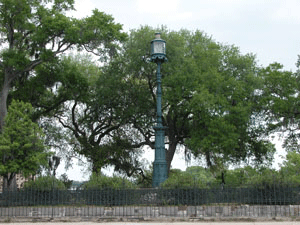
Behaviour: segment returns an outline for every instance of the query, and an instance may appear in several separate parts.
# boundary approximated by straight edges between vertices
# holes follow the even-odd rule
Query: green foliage
[[[221,46],[217,49],[213,49],[209,51],[216,59],[212,58],[215,62],[208,62],[210,68],[197,73],[197,79],[200,85],[189,90],[190,93],[194,92],[189,103],[191,111],[193,125],[190,130],[191,137],[185,141],[195,156],[205,156],[209,166],[214,166],[221,167],[227,162],[235,163],[241,161],[252,158],[259,163],[272,160],[272,156],[275,151],[274,146],[267,141],[262,139],[264,133],[260,126],[260,122],[256,116],[260,111],[257,102],[258,97],[255,93],[262,88],[260,84],[261,78],[257,76],[256,72],[255,59],[252,55],[242,55],[237,47],[231,46]],[[198,71],[203,68],[202,62],[198,62],[199,67]]]
[[[149,169],[149,170],[147,169],[143,170],[143,173],[137,174],[135,174],[134,179],[135,177],[135,182],[139,188],[152,188],[153,169],[153,168]]]
[[[260,72],[264,78],[264,85],[265,87],[262,93],[263,98],[261,99],[261,103],[264,107],[263,115],[267,125],[267,130],[269,134],[276,132],[284,132],[284,147],[289,151],[298,151],[300,138],[298,130],[299,130],[299,119],[300,121],[299,112],[299,103],[300,99],[299,90],[300,92],[299,77],[300,65],[298,60],[297,66],[299,70],[295,73],[288,71],[284,71],[282,65],[277,63],[272,64],[265,68],[260,71]]]
[[[186,173],[188,173],[192,175],[194,178],[195,176],[197,180],[202,183],[213,183],[215,179],[213,175],[213,174],[210,169],[204,168],[200,166],[191,166],[193,167],[189,167],[186,169]]]
[[[210,185],[215,185],[216,181],[216,179],[215,179],[210,171],[202,167],[198,167],[194,166],[196,167],[191,167],[186,170],[187,171],[182,171],[178,169],[173,169],[171,170],[168,178],[162,185],[163,188],[179,189],[194,188],[207,188],[212,186]]]
[[[231,186],[243,187],[248,186],[260,186],[273,185],[276,183],[282,182],[281,181],[279,174],[279,172],[274,169],[263,167],[258,168],[260,167],[255,168],[248,166],[241,168],[237,168],[233,170],[230,170],[226,171],[225,178],[226,184],[227,184]]]
[[[100,174],[93,173],[87,183],[85,183],[83,187],[86,189],[103,189],[107,188],[112,189],[131,189],[136,188],[136,185],[132,184],[134,183],[130,181],[125,178],[120,177],[116,176],[110,177]]]
[[[258,173],[257,174],[257,169],[254,168],[249,166],[245,166],[247,167],[232,169],[234,170],[226,170],[225,173],[225,184],[236,186],[242,186],[248,184],[252,178],[253,177],[255,177]]]
[[[5,47],[0,54],[0,133],[2,132],[7,106],[13,98],[29,102],[36,109],[32,117],[34,121],[40,120],[47,136],[46,140],[48,145],[54,148],[65,148],[66,144],[75,143],[75,149],[79,150],[78,142],[86,148],[87,142],[81,138],[76,139],[69,133],[75,133],[72,129],[68,132],[56,126],[57,118],[61,118],[64,109],[70,109],[68,101],[75,102],[75,105],[88,101],[96,101],[94,97],[89,94],[89,85],[93,84],[92,88],[95,89],[95,78],[100,74],[97,66],[89,64],[84,67],[70,62],[71,58],[58,58],[62,53],[75,48],[80,51],[82,50],[96,54],[102,60],[106,61],[113,57],[118,50],[118,44],[126,39],[126,34],[122,32],[122,25],[115,23],[113,17],[97,10],[93,11],[92,15],[81,19],[77,19],[67,16],[66,12],[74,9],[74,0],[68,0],[42,1],[34,0],[1,0],[0,21],[1,42]],[[81,117],[79,123],[85,124]],[[63,124],[67,127],[71,124]],[[9,166],[3,164],[3,168]]]
[[[300,155],[299,153],[295,151],[290,151],[292,152],[288,152],[286,156],[286,161],[284,161],[282,166],[280,170],[280,175],[282,179],[282,182],[287,183],[291,183],[296,184],[294,183],[300,184],[300,175],[299,177],[300,171]]]
[[[47,164],[47,158],[50,154],[44,144],[43,139],[44,134],[36,123],[32,122],[31,117],[33,110],[32,106],[28,103],[25,103],[13,100],[8,110],[8,114],[5,119],[5,125],[0,136],[0,158],[2,159],[2,163],[0,166],[0,175],[6,177],[13,175],[17,173],[22,173],[25,177],[36,173],[40,166]]]
[[[42,76],[47,73],[56,74],[57,78],[60,82],[56,89],[45,98],[44,105],[60,104],[60,106],[52,110],[50,116],[54,115],[58,120],[59,124],[47,121],[43,126],[47,132],[47,141],[56,146],[61,152],[65,151],[66,159],[73,155],[78,155],[86,157],[91,164],[93,172],[99,173],[103,167],[110,165],[115,166],[115,170],[119,172],[125,173],[129,176],[141,171],[141,164],[138,158],[140,150],[132,147],[134,138],[130,133],[126,132],[127,127],[122,127],[127,121],[126,113],[128,106],[126,101],[116,88],[124,90],[128,88],[113,76],[104,77],[101,70],[90,56],[86,55],[76,55],[62,58],[58,67],[54,67],[52,72],[47,66],[37,68],[38,76]],[[67,144],[71,148],[64,148]],[[53,98],[54,102],[50,103]]]
[[[34,180],[29,181],[24,184],[25,191],[27,189],[31,190],[32,189],[40,191],[44,191],[59,190],[65,190],[66,188],[66,187],[63,181],[60,180],[55,178],[54,176],[42,176],[38,177]]]
[[[183,172],[184,171],[178,170],[173,171],[171,170],[168,178],[161,186],[164,188],[172,188],[176,189],[181,188],[188,188],[197,187],[193,176],[191,174]]]
[[[243,55],[237,47],[219,44],[203,32],[197,30],[193,32],[188,30],[170,31],[163,27],[159,30],[167,44],[167,54],[168,62],[162,65],[162,84],[163,94],[162,99],[163,125],[167,127],[166,134],[168,138],[166,156],[168,167],[171,168],[171,161],[178,146],[183,145],[196,157],[205,157],[208,166],[222,170],[230,163],[237,164],[249,159],[258,164],[270,162],[275,151],[274,146],[267,140],[263,138],[265,133],[261,114],[263,106],[259,104],[260,97],[259,93],[263,88],[263,77],[259,74],[254,55],[250,54]],[[139,141],[139,146],[146,145],[154,149],[154,138],[155,134],[153,127],[156,121],[156,79],[155,75],[156,65],[152,63],[147,63],[140,60],[141,56],[148,57],[150,42],[154,37],[155,29],[147,26],[131,31],[128,39],[124,45],[123,51],[108,64],[103,70],[105,78],[113,77],[118,84],[126,84],[126,89],[111,86],[122,98],[127,100],[126,115],[131,116],[128,125]]]
[[[69,180],[67,174],[66,175],[65,173],[61,175],[59,179],[61,181],[62,181],[66,189],[70,189],[73,183],[73,180]]]
[[[114,56],[113,52],[117,52],[117,45],[126,39],[126,34],[122,32],[122,25],[115,23],[113,17],[97,10],[93,11],[92,15],[81,19],[76,19],[65,15],[70,10],[74,10],[74,0],[49,0],[45,1],[33,0],[1,0],[0,17],[0,24],[1,42],[4,47],[0,54],[0,130],[2,132],[7,106],[12,98],[30,102],[37,110],[33,118],[37,120],[43,116],[52,116],[59,111],[64,103],[69,100],[76,99],[78,94],[81,94],[87,90],[86,86],[87,82],[81,76],[77,76],[76,71],[72,74],[69,67],[68,69],[63,61],[59,61],[59,55],[72,49],[82,50],[93,53],[106,60]]]
[[[216,173],[211,170],[199,166],[189,167],[186,171],[176,170],[172,169],[168,178],[162,185],[163,188],[175,189],[198,188],[210,188],[242,187],[271,187],[275,185],[299,185],[300,183],[299,175],[300,169],[300,157],[298,153],[294,152],[290,152],[287,156],[287,160],[283,164],[279,171],[265,167],[257,167],[255,168],[248,166],[241,168],[229,169],[224,172],[224,180],[226,182],[222,184],[221,173]]]

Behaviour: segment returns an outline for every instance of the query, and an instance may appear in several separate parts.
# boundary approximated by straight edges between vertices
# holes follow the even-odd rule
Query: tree
[[[266,138],[263,131],[261,118],[259,117],[261,109],[258,103],[260,97],[258,93],[262,87],[261,82],[262,79],[257,72],[258,69],[253,55],[242,55],[237,47],[231,46],[222,46],[222,44],[216,52],[211,52],[212,56],[206,56],[213,60],[200,67],[203,71],[198,74],[199,78],[198,86],[189,90],[194,92],[189,102],[191,121],[192,126],[190,130],[191,137],[187,141],[187,145],[195,156],[204,156],[209,167],[222,167],[226,162],[237,163],[240,161],[254,161],[259,164],[266,161],[271,161],[275,148]],[[206,70],[202,69],[208,66]]]
[[[81,19],[69,18],[64,13],[73,9],[74,0],[49,1],[31,0],[2,0],[0,8],[1,40],[3,49],[1,53],[0,60],[1,75],[0,76],[1,85],[0,100],[0,133],[4,125],[4,119],[6,115],[8,102],[7,101],[9,93],[12,87],[17,88],[21,86],[28,79],[34,79],[34,69],[43,63],[55,61],[58,55],[74,48],[94,53],[100,56],[103,61],[112,56],[116,49],[116,44],[125,39],[126,35],[121,32],[122,27],[120,24],[116,24],[111,16],[94,9],[92,16]]]
[[[8,113],[5,119],[5,125],[0,136],[0,155],[1,161],[0,170],[0,174],[3,178],[3,190],[10,190],[14,188],[13,183],[14,176],[18,173],[22,173],[25,177],[36,174],[37,171],[41,165],[47,164],[47,157],[51,154],[45,150],[47,150],[43,142],[43,133],[36,123],[32,122],[31,117],[33,109],[30,104],[16,101],[13,101],[9,108]]]
[[[167,188],[177,189],[188,188],[207,188],[220,185],[209,169],[206,169],[202,167],[198,166],[194,166],[186,169],[186,171],[182,171],[178,169],[171,169],[169,177],[162,185],[162,187]]]
[[[60,68],[59,56],[63,53],[73,49],[82,50],[96,54],[103,62],[112,57],[117,50],[118,43],[126,38],[126,34],[121,32],[122,26],[114,22],[113,17],[97,10],[94,10],[91,16],[81,19],[77,19],[66,16],[66,12],[73,9],[74,0],[49,1],[29,0],[2,0],[0,8],[1,39],[2,47],[0,59],[0,134],[4,125],[5,117],[7,113],[7,108],[13,98],[20,99],[31,103],[36,110],[33,116],[33,120],[36,121],[42,116],[46,116],[53,115],[53,110],[57,110],[64,102],[70,100],[67,90],[56,92],[57,88],[65,77],[60,77],[61,73],[57,73]],[[56,140],[60,139],[57,135]]]
[[[72,187],[73,181],[74,180],[69,180],[67,174],[65,173],[61,175],[59,179],[59,180],[63,182],[63,183],[67,190],[68,188],[68,190]]]
[[[299,147],[299,121],[300,117],[299,102],[300,98],[299,94],[300,88],[299,84],[300,64],[300,56],[297,65],[298,69],[299,70],[295,73],[288,71],[283,70],[283,65],[276,63],[272,64],[265,68],[260,71],[263,75],[264,79],[264,89],[262,93],[261,103],[260,104],[264,106],[263,111],[264,119],[268,125],[266,131],[270,134],[278,133],[282,135],[284,141],[283,146],[288,150],[294,151],[298,151]]]
[[[152,186],[153,170],[153,168],[149,168],[151,169],[144,169],[143,172],[142,176],[141,174],[135,174],[134,178],[135,182],[138,186],[140,188],[151,188]]]
[[[127,179],[117,176],[109,177],[102,175],[104,174],[99,173],[97,174],[93,173],[90,178],[88,182],[87,182],[82,186],[86,189],[132,189],[136,188],[136,185]]]
[[[300,172],[300,156],[299,152],[294,151],[290,151],[286,156],[286,161],[284,161],[282,166],[281,167],[279,172],[281,176],[281,181],[285,183],[286,184],[299,184],[300,182],[299,174]]]
[[[71,146],[67,154],[69,156],[84,156],[91,164],[93,173],[100,173],[102,168],[111,165],[115,166],[115,171],[126,173],[126,175],[131,176],[135,173],[142,173],[141,164],[138,160],[139,154],[139,150],[132,147],[131,137],[125,134],[127,119],[126,112],[128,108],[127,100],[122,96],[122,92],[128,89],[126,83],[118,82],[117,76],[104,77],[101,70],[93,60],[89,56],[83,55],[64,57],[60,62],[61,82],[57,90],[58,95],[67,95],[69,99],[52,111],[52,115],[60,124],[56,130],[57,124],[53,124],[48,127],[49,123],[45,124],[46,128],[55,139],[58,137],[64,140],[67,145]],[[63,144],[65,152],[67,147]]]
[[[257,72],[257,68],[254,56],[250,54],[242,55],[237,47],[218,44],[204,33],[199,31],[192,32],[185,30],[169,32],[163,27],[161,31],[163,39],[167,41],[167,51],[168,63],[163,64],[162,68],[163,104],[163,125],[167,127],[166,132],[167,141],[166,158],[169,170],[175,151],[181,147],[186,147],[195,157],[205,157],[208,167],[221,167],[226,163],[237,163],[241,161],[255,161],[259,163],[271,159],[275,150],[273,145],[265,139],[257,116],[261,109],[257,106],[259,98],[258,90],[262,88],[261,83],[262,79]],[[155,32],[151,27],[141,27],[140,29],[131,31],[128,41],[124,45],[120,56],[116,57],[104,71],[109,76],[121,74],[120,79],[131,84],[131,88],[122,94],[133,101],[129,111],[133,114],[129,124],[133,133],[138,133],[139,146],[149,146],[154,150],[154,133],[156,97],[155,92],[156,88],[155,65],[144,62],[139,59],[149,52],[149,44]]]
[[[29,181],[24,184],[24,189],[26,190],[33,191],[31,190],[38,191],[47,191],[49,192],[55,190],[66,190],[67,188],[66,183],[62,180],[60,180],[56,178],[53,176],[40,176],[33,180]]]

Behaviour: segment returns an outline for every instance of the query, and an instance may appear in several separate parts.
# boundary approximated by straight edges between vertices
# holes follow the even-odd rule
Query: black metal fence
[[[16,191],[0,193],[0,206],[35,206],[58,205],[87,205],[110,206],[137,205],[192,205],[190,206],[220,203],[252,204],[261,205],[291,205],[300,204],[300,186],[283,186],[274,184],[272,185],[245,187],[225,187],[205,189],[194,188],[182,189],[124,189],[78,190],[74,191],[70,190],[48,190],[46,191],[34,189],[27,189]]]
[[[68,213],[72,216],[81,216],[77,209],[86,210],[87,208],[93,211],[95,215],[105,215],[105,210],[107,207],[128,209],[137,207],[150,212],[151,216],[156,216],[160,213],[154,213],[153,208],[159,207],[171,210],[171,208],[176,211],[176,216],[182,207],[188,207],[196,210],[195,213],[189,215],[197,215],[204,208],[206,214],[209,206],[214,207],[216,215],[219,206],[226,206],[230,207],[230,213],[234,209],[239,211],[241,206],[245,206],[249,207],[254,206],[267,207],[274,206],[276,211],[276,207],[284,206],[288,206],[289,210],[285,208],[279,208],[288,212],[292,205],[299,208],[300,202],[300,186],[292,185],[281,185],[275,184],[273,185],[238,187],[224,187],[205,189],[192,188],[186,189],[123,189],[117,190],[113,189],[91,190],[78,190],[74,191],[68,190],[52,190],[44,191],[32,189],[26,189],[18,191],[1,193],[0,198],[0,216],[8,214],[8,211],[15,216],[21,215],[20,211],[26,211],[26,216],[45,210],[47,215],[57,215],[56,211],[62,208],[69,210],[73,209],[74,213]],[[19,210],[19,214],[11,210]],[[300,212],[294,209],[293,213]]]

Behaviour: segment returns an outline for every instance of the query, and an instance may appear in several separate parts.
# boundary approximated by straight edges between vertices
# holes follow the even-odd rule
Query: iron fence
[[[78,190],[74,191],[68,190],[51,190],[45,191],[33,189],[25,189],[17,191],[2,193],[0,197],[0,216],[98,216],[148,216],[155,217],[163,215],[172,216],[231,216],[254,215],[279,214],[299,216],[300,194],[300,186],[294,185],[281,185],[275,184],[273,185],[238,187],[225,187],[201,189],[197,188],[175,189],[124,189]]]

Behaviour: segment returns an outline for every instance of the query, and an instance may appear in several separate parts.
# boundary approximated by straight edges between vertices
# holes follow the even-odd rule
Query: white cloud
[[[137,7],[137,11],[140,13],[160,14],[165,14],[175,12],[177,12],[179,6],[180,0],[153,0],[149,1],[141,0],[137,0],[136,3]]]
[[[91,1],[93,0],[86,0],[82,1],[79,0],[75,1],[75,9],[76,11],[71,12],[70,15],[77,18],[83,18],[88,16],[92,14],[92,9],[93,11],[96,7],[96,5]]]
[[[184,11],[182,7],[181,7],[184,3],[184,1],[180,0],[154,0],[150,1],[140,0],[136,0],[136,11],[146,17],[151,17],[155,21],[161,21],[161,23],[166,24],[166,23],[180,21],[189,19],[193,17],[193,13],[189,11]]]
[[[282,2],[274,13],[273,15],[273,19],[277,21],[279,21],[291,24],[297,23],[298,25],[300,21],[300,12],[299,14],[300,8],[299,1],[297,0],[287,0],[283,2]]]

